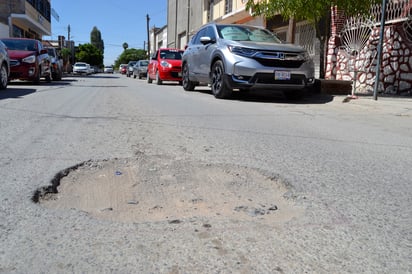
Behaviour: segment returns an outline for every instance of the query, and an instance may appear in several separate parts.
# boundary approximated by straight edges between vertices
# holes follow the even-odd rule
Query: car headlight
[[[22,59],[22,62],[29,63],[35,63],[36,59],[36,56],[34,55],[30,55],[32,56],[29,56],[25,58]]]
[[[285,59],[285,60],[298,61],[307,61],[311,59],[308,53],[306,52],[301,52],[297,54],[286,54]]]
[[[257,51],[254,49],[246,48],[242,47],[234,46],[229,45],[228,47],[229,51],[233,53],[234,54],[250,58],[251,57],[253,57],[256,53]]]
[[[160,63],[161,66],[164,67],[170,68],[173,66],[171,64],[166,61],[162,60]]]

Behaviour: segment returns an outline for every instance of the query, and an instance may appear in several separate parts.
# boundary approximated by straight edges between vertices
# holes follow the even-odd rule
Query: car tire
[[[195,82],[190,81],[189,76],[189,69],[187,63],[185,63],[183,67],[182,74],[182,85],[184,90],[187,91],[194,91],[196,85]]]
[[[39,66],[35,77],[33,81],[33,83],[37,85],[38,84],[40,83],[40,77],[41,69]]]
[[[160,78],[159,73],[160,72],[156,71],[156,84],[158,85],[162,85],[163,83],[161,79]]]
[[[142,79],[142,76],[139,72],[139,77],[137,78]]]
[[[147,83],[150,83],[148,84],[152,83],[152,80],[149,76],[148,74],[147,79]]]
[[[133,74],[133,78],[136,79],[137,75],[136,77],[136,74]],[[140,80],[140,77],[139,78]]]
[[[5,64],[2,64],[0,70],[0,90],[6,89],[7,88],[8,80],[8,73],[7,68]]]
[[[228,98],[232,95],[232,90],[227,84],[224,80],[225,72],[224,65],[222,61],[218,60],[213,64],[212,69],[212,73],[211,86],[212,92],[215,97],[219,99],[223,99]]]

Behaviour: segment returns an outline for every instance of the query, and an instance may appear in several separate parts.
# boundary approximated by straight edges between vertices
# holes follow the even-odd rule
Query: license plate
[[[290,80],[291,76],[289,71],[275,71],[275,80]]]

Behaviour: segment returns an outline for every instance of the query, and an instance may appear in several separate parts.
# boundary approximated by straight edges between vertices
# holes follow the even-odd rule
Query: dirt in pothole
[[[159,156],[147,156],[141,155],[135,159],[120,159],[86,162],[65,172],[59,182],[53,182],[57,188],[57,193],[50,193],[44,192],[38,196],[38,202],[46,208],[67,209],[75,208],[87,212],[96,218],[122,222],[179,221],[190,218],[204,217],[218,219],[249,220],[282,223],[301,215],[304,210],[295,206],[292,200],[287,199],[283,196],[287,191],[285,185],[275,176],[266,175],[259,170],[243,167],[228,165],[215,165],[196,163]]]

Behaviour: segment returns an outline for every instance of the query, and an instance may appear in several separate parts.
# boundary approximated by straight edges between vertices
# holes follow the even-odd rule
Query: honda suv
[[[188,91],[194,90],[196,86],[203,84],[210,84],[213,95],[217,98],[227,98],[231,96],[234,88],[243,91],[259,88],[269,90],[275,90],[283,92],[286,97],[292,99],[297,99],[303,96],[305,90],[309,89],[314,83],[314,64],[306,51],[301,47],[283,42],[274,34],[263,28],[233,24],[219,24],[211,23],[202,27],[192,38],[182,57],[182,84],[184,89]]]
[[[40,83],[40,78],[44,77],[48,83],[51,79],[50,61],[47,49],[44,48],[41,42],[35,39],[21,38],[2,38],[1,40],[7,47],[10,59],[10,80],[16,79],[33,81],[35,83]]]

